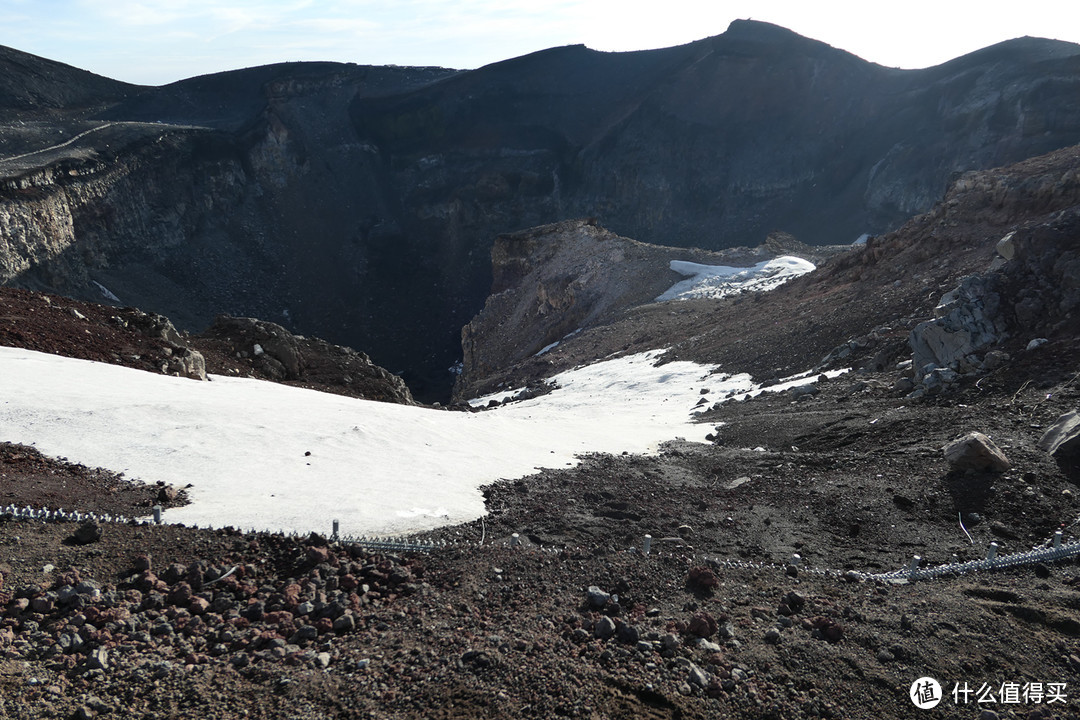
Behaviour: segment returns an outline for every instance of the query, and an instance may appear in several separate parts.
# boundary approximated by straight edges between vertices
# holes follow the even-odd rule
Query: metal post
[[[332,534],[332,538],[336,540],[339,536],[339,532],[340,524],[338,519],[334,519],[332,524],[333,530]]]
[[[162,505],[154,505],[152,509],[154,522],[156,524],[161,524],[162,520]]]
[[[1059,530],[1055,532],[1053,539],[1053,548],[1056,550],[1061,548],[1062,542],[1062,532],[1063,531]]]
[[[912,558],[908,568],[908,573],[913,574],[918,571],[922,559],[920,555],[916,555],[912,557]]]
[[[518,547],[520,544],[520,535],[517,533],[512,533],[510,545],[513,547]]]
[[[991,542],[989,546],[986,558],[987,561],[991,561],[995,560],[999,546],[996,542]]]
[[[647,533],[644,537],[643,546],[643,554],[647,555],[651,552],[652,536]]]

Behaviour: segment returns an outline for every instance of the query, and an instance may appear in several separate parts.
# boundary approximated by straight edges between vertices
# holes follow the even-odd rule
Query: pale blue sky
[[[733,19],[749,17],[772,22],[884,65],[909,68],[930,66],[1005,39],[1028,35],[1080,42],[1080,3],[1073,0],[1031,0],[1008,3],[945,0],[880,3],[867,0],[659,0],[241,0],[0,0],[0,43],[121,80],[145,84],[161,84],[201,74],[282,61],[327,60],[364,64],[433,65],[469,69],[553,46],[581,43],[598,50],[619,51],[667,47],[722,33]]]

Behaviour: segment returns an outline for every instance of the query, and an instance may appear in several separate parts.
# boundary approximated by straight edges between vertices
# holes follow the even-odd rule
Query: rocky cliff
[[[557,48],[470,71],[293,63],[208,76],[154,89],[124,85],[6,49],[0,55],[5,71],[0,90],[0,282],[90,298],[108,297],[167,314],[184,327],[203,328],[219,312],[272,319],[294,330],[368,350],[379,363],[403,373],[420,398],[446,397],[451,380],[447,368],[460,358],[459,331],[482,306],[491,286],[489,251],[495,236],[570,218],[593,216],[614,232],[655,244],[712,249],[758,244],[772,231],[783,230],[810,244],[837,243],[892,229],[938,200],[955,172],[1000,165],[1080,141],[1080,46],[1030,38],[1011,41],[923,71],[888,69],[769,24],[739,21],[719,36],[667,50],[606,54],[579,47]]]
[[[552,224],[498,237],[491,250],[493,285],[484,309],[462,329],[463,364],[453,392],[457,400],[467,400],[535,376],[543,376],[550,363],[547,354],[566,340],[624,319],[628,311],[651,303],[684,277],[671,268],[672,261],[744,267],[790,253],[816,262],[849,249],[845,246],[810,247],[779,233],[757,248],[742,247],[711,251],[653,245],[618,236],[589,219]]]
[[[830,258],[816,257],[818,269],[769,292],[724,298],[656,303],[629,293],[606,305],[607,313],[536,357],[539,340],[518,328],[519,319],[528,316],[526,328],[546,329],[543,299],[552,295],[564,301],[566,316],[585,315],[603,278],[620,272],[613,263],[601,272],[588,272],[591,256],[560,258],[557,233],[549,231],[547,244],[525,235],[496,242],[496,275],[513,277],[515,285],[492,296],[483,312],[465,329],[466,369],[457,386],[462,398],[507,387],[537,386],[561,371],[616,354],[668,349],[666,357],[716,364],[725,372],[748,372],[762,382],[811,370],[848,368],[867,373],[893,372],[893,394],[934,394],[975,381],[989,373],[1006,374],[1008,357],[1034,367],[1051,366],[1080,352],[1080,146],[1073,146],[1002,168],[965,173],[954,180],[941,202],[897,229]],[[538,290],[560,276],[588,278],[589,286],[564,293]],[[635,282],[645,285],[650,266],[654,283],[664,276],[659,259],[665,248],[651,248],[653,263],[641,262]],[[627,239],[599,236],[578,243],[584,247],[619,248]],[[751,252],[790,252],[775,242]],[[1044,382],[1067,380],[1046,370]],[[512,256],[516,247],[529,256],[523,260]]]
[[[410,368],[408,357],[422,355],[425,339],[413,340],[409,329],[422,311],[405,287],[393,249],[396,231],[377,228],[375,218],[390,214],[372,161],[374,149],[357,138],[345,109],[355,95],[399,90],[453,73],[441,69],[365,68],[325,64],[275,66],[187,81],[162,88],[126,88],[107,109],[69,110],[55,120],[25,120],[12,109],[0,134],[11,137],[10,154],[0,160],[0,281],[28,288],[53,291],[85,299],[135,305],[167,314],[185,329],[202,329],[220,313],[272,318],[293,328],[360,347],[375,347],[395,370]],[[456,342],[456,328],[446,334]]]

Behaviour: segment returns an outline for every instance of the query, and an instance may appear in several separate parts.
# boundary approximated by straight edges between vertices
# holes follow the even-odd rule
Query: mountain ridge
[[[42,121],[26,122],[15,102],[0,114],[0,282],[100,300],[99,283],[125,302],[167,314],[188,330],[204,328],[217,313],[263,317],[343,345],[363,347],[381,364],[403,373],[420,398],[446,400],[453,377],[447,370],[460,359],[459,332],[484,304],[491,282],[488,252],[498,235],[574,218],[593,217],[619,235],[655,244],[710,249],[757,245],[776,230],[811,245],[840,244],[892,229],[937,201],[956,172],[998,166],[1080,142],[1080,57],[1060,42],[1022,39],[925,70],[888,69],[778,27],[751,21],[733,23],[726,33],[670,49],[606,54],[578,46],[551,49],[471,70],[287,64],[215,74],[154,88],[90,84],[66,111],[60,93]],[[34,89],[38,76],[18,72],[6,79]]]

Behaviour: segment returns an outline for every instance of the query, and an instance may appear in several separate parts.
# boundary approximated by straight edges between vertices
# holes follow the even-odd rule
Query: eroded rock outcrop
[[[373,363],[365,353],[317,339],[294,334],[276,323],[250,318],[220,315],[207,330],[193,338],[193,342],[212,348],[217,352],[230,356],[251,368],[256,376],[274,380],[340,392],[355,397],[404,404],[414,404],[413,397],[402,378]]]
[[[494,390],[512,368],[522,363],[535,365],[539,376],[547,362],[546,354],[562,342],[588,328],[601,326],[634,308],[649,304],[684,277],[670,268],[671,261],[682,260],[706,265],[751,266],[781,254],[801,253],[816,258],[840,251],[836,247],[809,248],[788,235],[778,234],[761,247],[710,251],[651,245],[620,237],[589,219],[552,224],[496,238],[492,251],[493,288],[483,310],[462,330],[463,368],[455,388],[455,397],[461,401]]]
[[[913,365],[918,381],[939,369],[946,368],[960,373],[975,372],[982,368],[980,353],[1002,342],[1007,336],[1004,319],[1001,313],[1001,297],[995,289],[996,281],[994,277],[973,276],[965,279],[959,286],[945,295],[935,310],[939,317],[919,324],[911,331],[910,342],[913,352]]]

